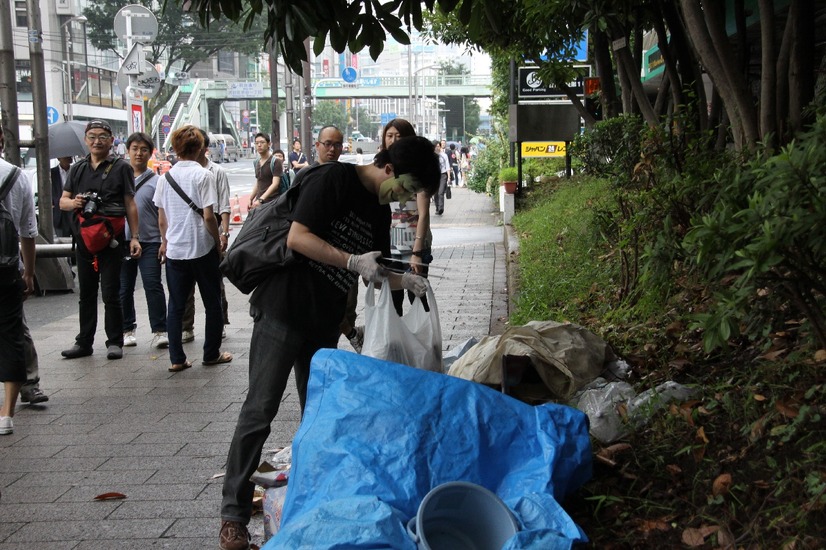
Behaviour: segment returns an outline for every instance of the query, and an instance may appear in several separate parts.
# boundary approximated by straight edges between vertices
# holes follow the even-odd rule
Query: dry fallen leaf
[[[735,540],[731,532],[726,528],[720,528],[717,535],[717,542],[720,548],[724,550],[727,550],[735,548]]]
[[[720,475],[714,480],[712,488],[712,494],[715,496],[724,495],[728,493],[732,483],[732,477],[730,473],[725,473]]]
[[[654,530],[659,531],[669,531],[669,526],[667,522],[660,519],[656,519],[654,520],[642,520],[639,529],[643,534],[647,534]]]
[[[666,469],[670,474],[675,475],[682,473],[682,469],[677,465],[673,464],[666,465]]]
[[[760,358],[770,361],[774,361],[786,353],[787,349],[783,348],[784,349],[780,349],[768,352],[760,356]]]
[[[95,496],[93,500],[101,500],[99,501],[108,500],[113,500],[126,499],[127,497],[126,495],[121,493],[115,492],[108,492],[110,493],[105,493]]]
[[[820,349],[815,352],[814,356],[814,360],[817,362],[822,362],[826,361],[826,349]]]
[[[212,476],[211,479],[216,479],[221,478],[225,476],[225,473],[221,472],[223,473],[218,473]]]
[[[719,526],[712,526],[706,525],[699,528],[687,528],[682,532],[682,542],[691,547],[703,546],[705,538],[719,530]]]
[[[777,410],[784,416],[787,418],[795,418],[798,416],[799,412],[798,408],[787,404],[781,401],[777,401],[775,405]]]
[[[766,400],[766,397],[760,394],[754,394],[753,397],[754,400],[761,402]]]

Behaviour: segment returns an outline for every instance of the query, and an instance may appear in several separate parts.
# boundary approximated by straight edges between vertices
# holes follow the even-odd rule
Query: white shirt
[[[163,209],[167,220],[166,238],[167,242],[166,257],[173,260],[195,259],[206,255],[216,244],[206,228],[203,218],[190,207],[169,184],[165,177],[159,177],[153,199],[155,206]],[[192,201],[197,206],[203,209],[212,208],[217,203],[216,186],[213,174],[195,161],[180,160],[169,171],[181,189]]]
[[[224,169],[209,160],[206,168],[214,175],[217,189],[217,202],[214,207],[215,212],[217,217],[224,213],[231,213],[229,194],[230,193],[228,177]],[[220,218],[218,221],[220,227]]]
[[[11,213],[12,219],[19,236],[23,238],[35,238],[38,234],[33,195],[30,182],[25,173],[21,170],[3,202],[4,207]],[[13,169],[13,165],[0,158],[0,185]],[[19,269],[23,270],[22,258]]]

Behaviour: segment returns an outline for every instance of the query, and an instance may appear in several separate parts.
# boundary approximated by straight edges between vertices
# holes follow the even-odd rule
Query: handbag
[[[430,312],[426,311],[421,299],[416,297],[407,313],[400,317],[394,308],[389,281],[385,280],[380,291],[378,301],[375,300],[375,286],[373,282],[368,285],[365,302],[365,331],[362,355],[394,362],[430,371],[443,373],[442,360],[442,336],[437,306],[433,291],[428,280],[427,301]]]
[[[87,251],[91,254],[96,254],[108,247],[115,247],[119,244],[115,239],[116,235],[120,234],[124,231],[125,225],[125,218],[122,216],[111,216],[95,215],[89,218],[83,218],[80,213],[77,214],[80,230],[80,236]]]
[[[447,199],[451,199],[452,194],[451,192],[451,188],[449,185],[446,187],[445,198]]]

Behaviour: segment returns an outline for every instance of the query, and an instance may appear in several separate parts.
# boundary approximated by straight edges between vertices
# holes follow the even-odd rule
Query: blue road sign
[[[397,116],[395,112],[389,112],[385,113],[381,113],[381,125],[385,125],[395,118],[397,118]]]
[[[51,106],[47,106],[47,110],[46,111],[48,124],[51,125],[57,123],[59,119],[59,114],[56,108]]]
[[[346,82],[350,83],[354,82],[357,78],[357,70],[352,67],[347,67],[342,70],[341,74],[341,78]]]

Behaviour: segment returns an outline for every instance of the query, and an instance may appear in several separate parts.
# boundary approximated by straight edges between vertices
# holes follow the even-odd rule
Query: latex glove
[[[422,297],[427,293],[428,287],[428,283],[424,277],[410,273],[403,273],[401,283],[403,288],[411,292],[418,297]]]
[[[382,255],[379,251],[374,251],[360,255],[353,254],[348,258],[347,269],[358,273],[368,282],[379,283],[383,281],[387,275],[387,271],[377,263],[377,259]]]

